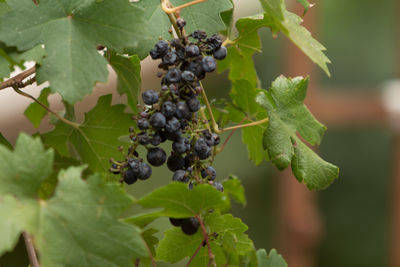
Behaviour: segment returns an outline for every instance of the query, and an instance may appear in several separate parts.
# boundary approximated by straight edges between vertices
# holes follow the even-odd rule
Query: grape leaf
[[[42,120],[46,115],[48,113],[47,110],[42,107],[42,106],[35,102],[32,102],[25,111],[24,113],[27,118],[31,121],[35,128],[39,127]],[[51,91],[49,87],[47,87],[42,90],[39,97],[38,98],[39,101],[47,106],[49,105],[48,101],[48,97]]]
[[[133,257],[144,257],[147,253],[138,229],[132,225],[121,222],[117,219],[121,212],[126,209],[133,203],[117,184],[103,184],[99,176],[90,176],[87,182],[80,179],[82,168],[73,167],[59,173],[59,182],[54,197],[45,203],[41,203],[40,224],[36,238],[42,266],[132,266],[131,261]]]
[[[172,263],[178,262],[186,257],[191,257],[200,246],[201,246],[200,250],[194,258],[190,265],[190,266],[203,267],[208,265],[209,260],[208,255],[207,246],[202,246],[203,241],[203,237],[200,230],[194,235],[185,235],[180,228],[172,228],[174,229],[167,230],[164,234],[164,238],[160,242],[159,246],[156,250],[157,260],[161,260]],[[211,240],[211,249],[214,255],[217,266],[222,266],[225,262],[225,258],[224,253],[221,247],[215,242]]]
[[[94,84],[98,81],[103,82],[107,81],[107,62],[96,50],[97,45],[102,44],[115,51],[122,52],[125,47],[137,47],[141,41],[147,39],[151,33],[147,29],[142,9],[124,0],[104,1],[75,1],[61,0],[56,2],[49,0],[42,0],[37,7],[31,0],[8,0],[7,3],[12,10],[1,17],[0,39],[8,45],[16,46],[21,51],[26,50],[40,44],[45,44],[47,56],[37,71],[37,79],[39,84],[49,80],[52,90],[61,94],[67,102],[74,103],[87,94],[91,93]]]
[[[272,31],[276,34],[279,30],[284,34],[296,45],[315,63],[323,69],[328,76],[330,76],[330,72],[326,64],[331,62],[323,52],[323,51],[327,49],[311,36],[311,34],[305,27],[301,26],[302,20],[299,16],[286,10],[285,4],[284,0],[260,0],[261,3],[266,13],[265,16],[271,21],[272,25],[270,26]]]
[[[81,161],[88,164],[91,171],[107,172],[109,167],[109,160],[112,156],[116,158],[120,156],[118,149],[119,143],[118,138],[127,134],[128,130],[132,123],[129,115],[124,113],[125,105],[120,104],[111,106],[112,95],[107,95],[99,97],[97,105],[92,110],[85,114],[85,121],[77,128],[72,127],[61,121],[57,122],[53,131],[42,135],[45,143],[55,148],[61,155],[66,157],[75,155],[70,146],[71,144],[74,150],[78,153]]]
[[[307,12],[310,6],[310,2],[309,4],[308,0],[296,0],[296,2],[300,3],[303,7],[304,8],[304,12],[303,15]]]
[[[185,29],[187,33],[189,33],[195,30],[203,30],[210,34],[214,34],[226,28],[225,24],[221,17],[221,13],[233,9],[233,5],[230,0],[207,0],[209,1],[185,8],[181,10],[181,17],[186,20],[187,23]],[[166,39],[170,38],[168,31],[171,27],[171,25],[167,16],[162,10],[159,0],[143,0],[133,4],[145,8],[145,17],[148,18],[148,25],[152,33],[152,38],[146,41],[141,43],[141,46],[134,49],[130,49],[127,51],[131,54],[137,54],[140,59],[142,59],[147,56],[150,50],[158,40],[159,37]],[[172,0],[171,3],[176,6],[189,2],[188,0]]]
[[[236,118],[235,122],[240,123],[238,122],[244,123],[267,118],[267,113],[264,108],[259,105],[255,100],[257,95],[261,90],[256,88],[247,80],[234,80],[232,83],[232,87],[230,95],[234,106],[243,112],[243,114],[240,118]],[[268,124],[262,124],[242,129],[242,141],[246,144],[250,159],[253,160],[255,164],[260,164],[264,159],[268,159],[268,154],[262,146],[262,140],[263,134]]]
[[[226,196],[212,186],[206,184],[195,186],[191,191],[187,185],[179,182],[173,182],[173,183],[155,190],[136,202],[146,208],[165,208],[161,213],[165,216],[177,218],[184,218],[191,217],[203,211],[210,209],[220,210],[226,208],[227,202]]]
[[[298,132],[304,140],[313,145],[319,144],[326,129],[326,127],[317,121],[304,104],[308,82],[308,78],[297,77],[292,79],[280,76],[273,82],[269,91],[260,92],[257,97],[257,101],[268,111],[269,123],[264,133],[263,143],[268,152],[273,163],[281,170],[287,167],[291,162],[293,172],[298,180],[305,183],[309,189],[322,189],[329,185],[338,175],[339,171],[337,167],[319,158],[312,150],[308,148],[296,134]]]
[[[0,145],[2,145],[9,149],[12,149],[12,146],[8,141],[2,134],[0,131]]]
[[[160,37],[164,39],[169,39],[171,35],[167,32],[171,28],[171,24],[167,16],[161,8],[159,0],[141,0],[138,2],[133,4],[138,6],[144,9],[144,17],[146,17],[149,30],[152,32],[152,36],[147,40],[141,42],[141,45],[135,48],[130,48],[126,50],[130,54],[137,54],[139,59],[143,59],[149,55],[149,51],[152,49],[159,39]]]
[[[244,188],[241,182],[236,176],[230,175],[229,178],[222,183],[224,188],[224,193],[228,194],[230,196],[236,201],[241,204],[246,205],[246,199],[245,195]]]
[[[268,256],[265,250],[265,249],[260,249],[257,251],[258,267],[285,267],[289,266],[287,264],[281,255],[277,253],[276,249],[272,249]]]
[[[196,30],[202,30],[206,31],[209,35],[217,33],[225,29],[225,24],[221,17],[221,13],[229,10],[233,9],[233,3],[229,0],[210,0],[198,4],[194,6],[185,8],[181,10],[181,16],[185,19],[187,23],[185,29],[188,33],[192,32]],[[176,6],[184,4],[191,1],[185,0],[172,0],[173,5]]]
[[[161,212],[153,212],[149,213],[145,213],[137,214],[135,215],[124,219],[125,221],[125,222],[137,225],[138,227],[143,228],[145,227],[152,222],[163,215]]]
[[[137,101],[138,97],[141,87],[141,71],[140,60],[137,56],[133,56],[129,58],[119,55],[115,53],[111,53],[109,60],[110,64],[118,75],[118,83],[117,88],[120,95],[126,94],[128,100],[128,104],[132,111],[136,112],[137,108]]]
[[[228,48],[228,54],[225,60],[218,62],[218,71],[221,72],[229,68],[230,70],[229,77],[231,80],[246,79],[255,87],[257,84],[257,75],[252,57],[255,52],[261,52],[261,42],[257,31],[262,27],[270,26],[271,24],[269,20],[262,15],[254,15],[256,16],[247,17],[239,19],[236,23],[236,27],[239,35],[235,39],[231,41],[231,47]]]
[[[53,160],[53,150],[46,151],[38,138],[35,139],[22,133],[17,139],[14,151],[9,150],[8,146],[0,145],[0,236],[2,241],[0,243],[0,255],[6,251],[10,251],[16,244],[20,235],[23,230],[33,230],[35,223],[35,217],[38,213],[38,208],[35,196],[40,187],[41,182],[51,173]]]
[[[51,149],[46,151],[38,138],[34,139],[22,133],[17,140],[14,151],[11,151],[4,146],[0,146],[0,194],[10,194],[16,197],[20,197],[24,198],[36,196],[41,184],[52,171],[54,153]]]
[[[155,250],[155,246],[159,243],[159,239],[154,235],[159,232],[157,231],[159,230],[152,228],[151,228],[142,232],[141,235],[145,243],[146,243],[150,250],[153,256],[154,255],[156,254]]]
[[[239,218],[235,218],[230,214],[226,214],[222,215],[215,212],[208,215],[205,220],[206,225],[209,227],[211,232],[218,234],[218,237],[223,247],[229,250],[239,254],[245,254],[253,249],[253,242],[248,238],[247,234],[243,234],[248,228]]]

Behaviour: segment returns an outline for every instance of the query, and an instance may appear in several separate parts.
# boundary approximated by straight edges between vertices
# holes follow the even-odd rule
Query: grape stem
[[[203,245],[205,241],[202,241],[198,247],[195,252],[191,257],[186,265],[186,267],[190,267],[189,266],[195,257],[203,246]]]
[[[27,251],[30,264],[31,267],[40,267],[40,266],[36,253],[33,243],[33,241],[31,237],[28,233],[24,231],[23,234],[23,236]]]
[[[13,87],[17,86],[21,88],[26,86],[30,84],[24,84],[23,81],[25,79],[36,72],[36,67],[34,66],[11,78],[5,81],[0,83],[0,90],[5,89],[9,87]]]
[[[79,124],[68,120],[62,117],[48,107],[37,99],[31,95],[22,91],[18,88],[18,85],[14,85],[13,88],[15,92],[21,95],[29,98],[33,100],[42,107],[46,110],[54,115],[60,120],[68,125],[69,125],[74,128],[79,129]]]
[[[209,262],[208,267],[211,266],[216,266],[215,259],[215,257],[213,253],[212,252],[211,248],[208,234],[203,221],[199,215],[194,216],[198,219],[202,233],[204,238],[204,242],[206,243],[208,251]]]
[[[207,1],[208,0],[194,0],[194,1],[186,3],[176,7],[169,7],[168,2],[166,1],[162,1],[162,8],[164,12],[168,14],[172,14],[178,11],[179,11],[184,8],[191,6]]]

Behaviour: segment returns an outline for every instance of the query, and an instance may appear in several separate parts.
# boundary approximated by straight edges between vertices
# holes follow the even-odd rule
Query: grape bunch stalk
[[[150,52],[151,59],[161,60],[158,66],[160,70],[157,75],[161,80],[161,87],[158,91],[151,89],[143,92],[142,97],[144,104],[133,118],[136,124],[129,129],[131,142],[127,153],[122,161],[111,160],[112,165],[110,169],[112,173],[121,175],[121,182],[131,185],[140,180],[147,180],[152,174],[152,166],[157,167],[166,163],[168,168],[173,172],[172,181],[187,183],[190,189],[199,184],[207,183],[213,186],[218,190],[223,191],[223,185],[215,181],[217,175],[215,170],[211,165],[211,158],[216,154],[220,140],[220,136],[210,130],[208,123],[204,116],[200,116],[199,111],[202,107],[201,100],[202,85],[201,80],[205,78],[206,73],[213,72],[216,68],[216,60],[223,60],[227,54],[227,49],[222,44],[221,38],[217,35],[208,36],[204,31],[197,30],[188,35],[170,40],[159,40]],[[159,145],[167,141],[171,141],[172,152],[168,157],[166,152]],[[140,146],[144,146],[147,150],[146,161],[140,157],[136,149]],[[183,19],[178,19],[177,24],[181,32],[186,23]]]

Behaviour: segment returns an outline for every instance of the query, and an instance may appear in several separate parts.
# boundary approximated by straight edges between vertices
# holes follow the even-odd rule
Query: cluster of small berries
[[[166,163],[168,168],[173,172],[172,180],[190,184],[189,188],[200,183],[209,183],[222,192],[224,187],[215,181],[216,175],[215,169],[209,165],[207,160],[211,157],[220,141],[219,136],[204,129],[204,122],[197,116],[201,106],[199,96],[203,90],[199,81],[205,78],[206,73],[214,71],[216,67],[216,60],[221,60],[226,57],[227,51],[218,35],[208,36],[204,31],[195,31],[186,37],[177,38],[170,41],[160,40],[150,52],[150,56],[155,60],[162,59],[158,67],[162,70],[157,74],[161,81],[161,91],[149,90],[142,93],[142,98],[145,105],[139,113],[132,118],[136,121],[136,127],[130,127],[130,138],[132,142],[124,161],[119,162],[112,160],[110,171],[115,174],[121,174],[123,181],[128,184],[132,184],[139,180],[148,179],[152,173],[151,166],[160,166]],[[172,141],[172,151],[168,158],[166,152],[158,146],[167,140]],[[146,156],[148,164],[141,159],[136,150],[140,144],[148,150]]]

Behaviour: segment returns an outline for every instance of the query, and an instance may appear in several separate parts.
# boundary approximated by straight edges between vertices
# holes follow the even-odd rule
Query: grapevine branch
[[[187,3],[181,5],[176,7],[169,7],[168,2],[164,1],[162,3],[162,8],[164,12],[168,14],[172,14],[184,8],[197,4],[207,1],[208,0],[194,0],[194,1]]]
[[[0,83],[0,90],[5,89],[9,87],[13,87],[17,86],[18,87],[22,87],[27,86],[23,84],[23,80],[27,78],[36,72],[36,67],[34,66],[11,78],[5,81]]]
[[[186,265],[186,267],[190,267],[189,266],[195,257],[203,246],[205,241],[202,241],[198,247],[195,252],[191,257]]]
[[[200,226],[204,238],[204,242],[206,243],[208,251],[209,262],[208,266],[216,266],[215,259],[215,257],[213,253],[212,252],[210,243],[208,234],[204,224],[203,221],[199,215],[197,215],[196,218],[198,219]]]
[[[29,98],[33,100],[49,112],[56,116],[58,119],[74,128],[79,129],[79,124],[68,120],[62,117],[54,111],[52,110],[44,104],[37,99],[31,95],[20,90],[17,85],[14,85],[13,90],[14,88],[14,91],[21,95]]]
[[[36,253],[31,236],[26,232],[24,230],[23,235],[27,251],[30,264],[31,267],[40,267],[38,259]]]

